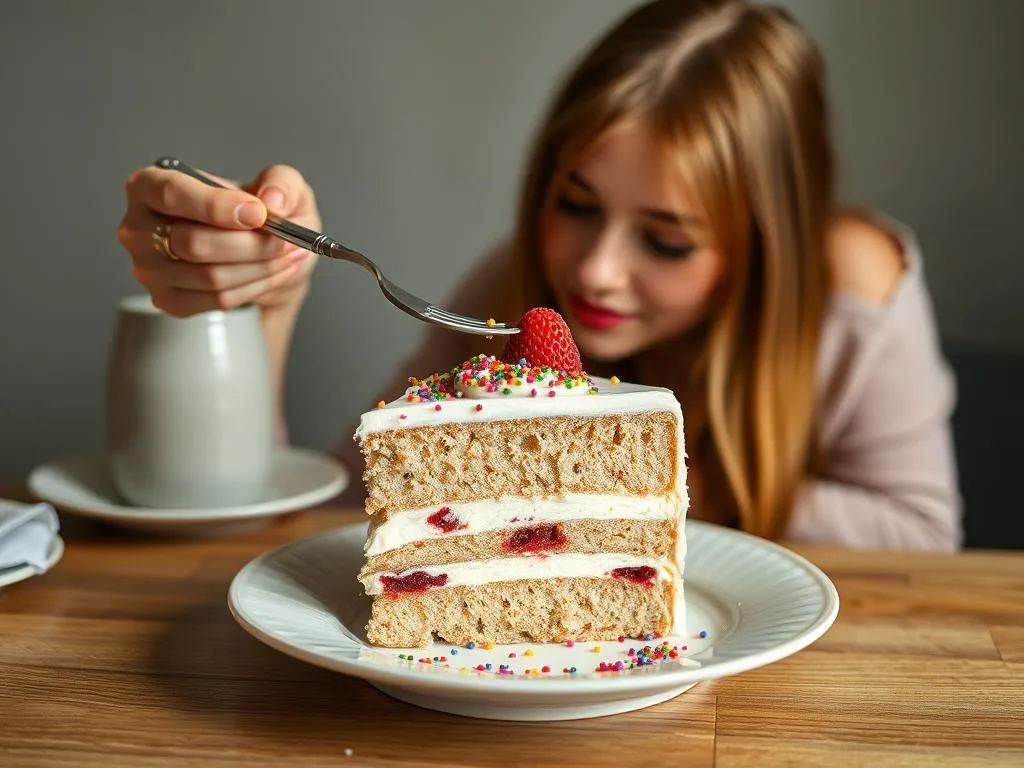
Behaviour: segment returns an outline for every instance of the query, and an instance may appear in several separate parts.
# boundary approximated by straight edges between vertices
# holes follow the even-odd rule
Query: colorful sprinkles
[[[664,642],[660,645],[647,645],[640,648],[629,648],[627,652],[628,660],[603,661],[595,668],[595,672],[609,672],[622,671],[639,667],[650,666],[659,662],[665,662],[677,659],[681,649],[677,646],[670,646],[668,642]]]
[[[622,657],[599,661],[593,672],[602,674],[627,671],[678,660],[687,651],[688,645],[674,645],[664,638],[651,642],[656,636],[652,633],[644,633],[642,637],[644,645],[622,647],[616,646],[615,655]],[[482,662],[474,664],[470,662],[459,667],[458,672],[464,674],[471,672],[489,673],[501,676],[511,676],[517,674],[511,663],[496,663]],[[417,657],[413,654],[398,653],[398,660],[434,667],[450,668],[449,656]],[[538,667],[524,667],[519,674],[525,677],[539,677],[556,672],[549,664]],[[491,651],[498,647],[491,641],[485,641],[480,644],[470,641],[462,647],[467,650]],[[513,651],[507,652],[507,658],[534,657],[538,652],[532,647],[517,653]],[[578,671],[576,667],[564,666],[560,672],[565,675],[575,675]],[[602,645],[595,643],[588,649],[597,655],[603,652]],[[702,630],[693,637],[706,638],[710,635],[707,630]],[[563,647],[572,648],[577,644],[570,640],[563,643]],[[459,653],[459,648],[452,647],[449,652],[452,657]],[[619,643],[625,643],[627,636],[620,635],[617,639]]]
[[[562,385],[567,389],[591,384],[589,377],[585,373],[575,374],[555,370],[546,366],[531,366],[524,358],[515,363],[507,363],[493,356],[485,355],[477,355],[464,362],[460,368],[456,368],[453,373],[458,386],[469,389],[478,388],[489,393],[499,393],[503,395],[512,395],[515,387],[531,386],[531,394],[539,387],[555,388]]]
[[[405,400],[410,403],[441,401],[455,398],[455,393],[451,385],[451,378],[449,374],[439,374],[435,373],[425,379],[410,378],[408,382],[410,386],[406,391]]]
[[[449,372],[441,374],[436,373],[424,379],[409,378],[405,399],[409,403],[434,402],[461,398],[464,390],[477,389],[489,394],[510,396],[528,386],[530,396],[536,396],[545,388],[549,397],[555,397],[557,388],[572,389],[586,386],[589,393],[597,391],[588,375],[584,373],[569,373],[544,366],[531,366],[524,358],[515,363],[507,363],[494,356],[482,354],[471,358]],[[482,410],[482,406],[477,405],[476,410]]]

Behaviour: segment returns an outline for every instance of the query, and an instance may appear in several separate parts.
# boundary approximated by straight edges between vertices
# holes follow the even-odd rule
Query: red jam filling
[[[503,549],[510,552],[536,552],[559,549],[566,545],[567,541],[560,524],[551,524],[519,528],[510,534],[501,545]]]
[[[396,597],[401,594],[424,593],[432,588],[445,586],[448,580],[448,575],[443,573],[433,576],[424,571],[415,571],[404,576],[380,576],[384,590],[384,594],[390,597]]]
[[[652,587],[657,574],[656,569],[650,566],[640,566],[638,567],[623,567],[612,570],[611,574],[613,578],[626,580]]]
[[[460,524],[459,518],[451,511],[449,507],[442,507],[436,512],[430,515],[427,519],[428,524],[432,525],[445,533],[449,533],[457,529],[467,527],[466,524]]]

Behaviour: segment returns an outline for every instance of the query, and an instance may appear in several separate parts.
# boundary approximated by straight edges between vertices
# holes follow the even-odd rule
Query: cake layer
[[[465,503],[446,503],[410,510],[379,513],[372,518],[364,551],[370,557],[417,542],[446,538],[456,535],[469,536],[507,528],[526,523],[552,523],[573,520],[632,520],[675,521],[681,518],[686,507],[686,497],[674,491],[660,496],[621,496],[602,494],[567,494],[549,498],[509,497]]]
[[[533,580],[514,580],[430,590],[425,593],[404,595],[393,598],[383,595],[374,596],[366,637],[371,644],[387,647],[427,647],[434,635],[453,645],[476,643],[552,642],[610,640],[619,636],[642,637],[648,632],[660,637],[671,632],[672,611],[675,604],[677,626],[683,626],[681,584],[674,582],[661,582],[652,587],[620,579],[570,577]]]
[[[360,445],[365,459],[364,481],[368,490],[366,509],[370,514],[432,506],[439,498],[455,504],[512,496],[544,496],[567,494],[660,495],[685,488],[680,419],[674,412],[662,410],[621,415],[555,416],[507,421],[481,421],[477,423],[451,423],[365,434]],[[473,409],[472,403],[456,402],[448,410]],[[573,403],[589,402],[598,396],[570,398]]]
[[[488,531],[474,535],[458,535],[458,530],[444,537],[413,542],[368,558],[359,577],[382,571],[408,570],[418,566],[457,563],[468,560],[498,559],[531,552],[596,554],[609,552],[622,553],[658,560],[672,560],[676,558],[677,520],[588,520],[584,519],[561,522],[514,524],[508,529]]]
[[[391,647],[424,647],[435,634],[452,644],[600,640],[683,631],[685,607],[681,573],[686,544],[682,529],[687,503],[681,407],[671,391],[572,374],[520,360],[518,365],[479,355],[445,372],[414,380],[402,398],[364,414],[356,434],[365,462],[366,509],[373,517],[365,546],[366,562],[358,578],[373,604],[367,637],[372,644]]]

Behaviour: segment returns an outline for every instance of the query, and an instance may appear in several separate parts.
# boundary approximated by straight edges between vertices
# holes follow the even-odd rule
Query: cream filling
[[[524,524],[554,523],[572,520],[640,520],[671,521],[684,518],[686,498],[674,492],[663,496],[644,497],[600,494],[567,494],[556,497],[510,497],[466,503],[454,503],[392,513],[386,521],[374,527],[367,539],[364,551],[368,558],[418,541],[465,536],[471,536]],[[447,517],[458,521],[457,527],[448,533],[427,520],[438,513],[443,507],[449,510]]]
[[[662,560],[621,553],[593,554],[567,553],[561,554],[526,556],[479,560],[448,564],[420,566],[397,572],[380,572],[366,575],[360,579],[367,595],[376,596],[384,591],[382,577],[402,577],[421,570],[431,577],[447,575],[445,586],[436,589],[460,586],[476,586],[492,582],[558,578],[613,578],[610,573],[617,568],[650,566],[656,571],[656,581],[671,583],[675,586],[675,603],[673,607],[674,625],[671,632],[682,631],[684,626],[685,606],[681,571],[673,564]]]

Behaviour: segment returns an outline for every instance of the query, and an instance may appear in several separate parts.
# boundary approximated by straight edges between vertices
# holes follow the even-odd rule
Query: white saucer
[[[429,649],[382,649],[366,644],[364,628],[369,615],[369,602],[355,576],[362,564],[366,524],[356,524],[288,544],[252,560],[234,578],[227,598],[233,615],[246,630],[271,647],[306,662],[362,678],[390,696],[421,707],[477,718],[528,721],[580,719],[632,711],[673,698],[701,681],[748,671],[794,654],[824,634],[836,618],[840,601],[834,586],[820,570],[801,557],[775,544],[736,531],[688,520],[686,573],[687,635],[667,639],[670,646],[685,647],[677,659],[617,672],[596,672],[599,662],[629,661],[628,651],[657,643],[632,640],[596,643],[500,645],[491,650],[459,648],[436,642]],[[496,674],[500,664],[509,664],[514,674]],[[525,671],[546,666],[552,671],[533,676]],[[492,671],[475,671],[478,664],[492,664]]]
[[[189,532],[204,528],[253,523],[312,506],[329,499],[341,492],[349,482],[348,471],[329,456],[311,450],[291,447],[280,450],[275,458],[270,482],[262,500],[242,506],[202,509],[178,509],[146,508],[127,505],[115,489],[105,454],[99,453],[72,457],[38,466],[28,477],[28,487],[33,494],[63,511],[127,527],[152,531]]]

